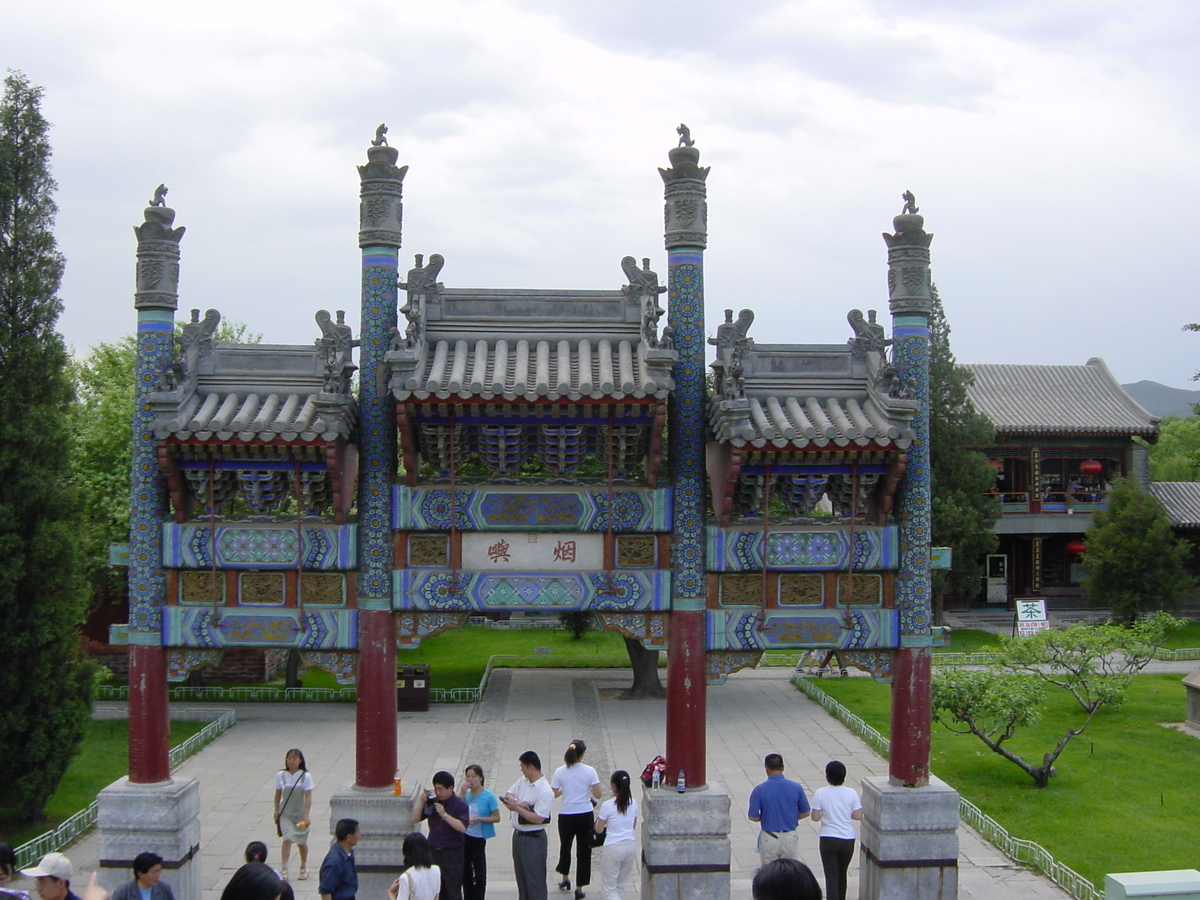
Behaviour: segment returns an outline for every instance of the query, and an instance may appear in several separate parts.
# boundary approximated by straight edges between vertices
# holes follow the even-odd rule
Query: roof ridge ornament
[[[754,340],[748,336],[748,331],[755,318],[754,311],[744,308],[739,314],[737,322],[733,322],[733,309],[725,309],[725,322],[717,328],[716,336],[708,339],[708,343],[717,347],[717,358],[709,365],[715,372],[717,395],[723,399],[732,400],[744,398],[744,356],[754,345]]]
[[[856,357],[864,356],[869,352],[886,352],[886,347],[893,342],[887,338],[885,328],[877,322],[877,311],[873,309],[868,310],[868,317],[864,318],[862,311],[858,309],[852,309],[848,314],[847,319],[854,333],[854,337],[848,340],[852,354]]]
[[[352,348],[359,345],[359,341],[353,339],[351,327],[345,324],[345,310],[336,310],[336,323],[327,310],[319,310],[315,315],[315,320],[321,329],[323,336],[315,341],[319,356],[323,362],[323,392],[330,394],[348,394],[350,390],[350,379],[356,368],[352,358]]]

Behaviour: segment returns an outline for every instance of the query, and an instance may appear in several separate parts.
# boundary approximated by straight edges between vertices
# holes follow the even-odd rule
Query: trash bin
[[[426,665],[397,667],[397,711],[429,711],[429,679],[430,667]]]

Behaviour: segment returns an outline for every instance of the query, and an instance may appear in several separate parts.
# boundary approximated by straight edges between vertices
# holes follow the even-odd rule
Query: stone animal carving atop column
[[[375,134],[375,139],[371,141],[371,146],[388,146],[386,135],[388,131],[386,124],[381,123],[377,128]]]
[[[681,123],[676,130],[680,137],[679,146],[683,146],[690,147],[694,146],[695,141],[691,138],[689,127]]]
[[[902,214],[915,214],[919,212],[919,208],[917,207],[914,194],[911,191],[907,190],[902,194],[902,198],[905,202],[902,210]]]
[[[165,184],[161,184],[155,189],[153,198],[148,205],[152,207],[162,207],[166,205],[165,200],[168,189]]]

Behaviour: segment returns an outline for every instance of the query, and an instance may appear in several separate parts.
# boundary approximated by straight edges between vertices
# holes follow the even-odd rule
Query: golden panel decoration
[[[239,578],[239,603],[245,605],[282,605],[284,601],[284,574],[280,572],[241,572]]]
[[[448,536],[443,534],[413,534],[408,537],[409,559],[409,566],[434,567],[447,566],[449,562],[449,555]]]
[[[820,606],[824,604],[824,576],[819,573],[804,573],[802,574],[780,574],[779,579],[779,606]]]
[[[345,576],[340,573],[318,572],[304,572],[301,576],[301,602],[306,605],[342,606],[345,601]]]
[[[215,603],[224,605],[224,582],[223,573],[214,573],[210,571],[182,571],[179,577],[179,599],[181,603],[194,604],[214,604],[214,577],[216,582]]]
[[[877,606],[882,604],[882,577],[877,574],[856,574],[852,576],[847,574],[838,575],[838,604],[843,605],[868,605]]]
[[[657,565],[657,538],[653,535],[622,535],[617,537],[617,566],[621,568],[651,568]]]
[[[720,586],[720,603],[724,606],[761,606],[763,602],[763,577],[759,574],[721,574],[719,582]]]

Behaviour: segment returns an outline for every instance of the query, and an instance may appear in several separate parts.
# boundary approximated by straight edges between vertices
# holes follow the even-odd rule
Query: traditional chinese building
[[[703,262],[707,241],[706,169],[683,127],[664,170],[666,284],[648,260],[622,259],[623,282],[601,291],[466,289],[452,286],[453,259],[418,254],[403,277],[400,262],[403,168],[380,130],[360,170],[361,334],[356,341],[340,312],[314,311],[319,334],[311,346],[225,345],[213,340],[220,313],[194,311],[179,340],[173,338],[181,229],[159,192],[138,229],[138,375],[130,577],[131,777],[109,789],[106,861],[125,868],[122,848],[144,831],[141,814],[173,822],[157,852],[185,869],[199,849],[193,810],[195,786],[170,781],[166,747],[166,684],[236,648],[290,649],[358,687],[356,778],[334,797],[334,816],[352,815],[364,823],[359,865],[390,879],[412,796],[392,796],[397,744],[396,652],[480,614],[589,610],[602,625],[669,654],[665,754],[690,791],[685,798],[647,797],[643,892],[727,897],[729,799],[706,774],[706,688],[773,649],[827,650],[893,684],[891,779],[866,785],[872,811],[900,802],[927,806],[930,840],[954,840],[958,801],[929,775],[930,667],[928,390],[929,236],[911,196],[886,235],[891,336],[872,312],[851,311],[844,345],[756,344],[750,309],[716,327],[712,392],[706,384]],[[904,876],[953,886],[953,868],[942,851],[906,843],[900,860],[883,836],[898,824],[881,815],[870,834],[869,892]],[[653,806],[684,802],[689,816],[655,816]],[[696,861],[680,863],[680,847],[693,847]]]
[[[1129,475],[1145,485],[1149,482],[1146,448],[1133,438],[1154,442],[1158,433],[1158,419],[1141,408],[1121,387],[1102,360],[1094,358],[1081,366],[1005,365],[970,365],[976,381],[968,392],[977,409],[991,419],[996,429],[996,444],[983,449],[996,472],[996,492],[1003,514],[994,529],[1000,540],[998,551],[987,560],[986,601],[1011,605],[1015,597],[1079,598],[1084,534],[1090,525],[1093,511],[1104,507],[1106,489],[1114,478]]]

